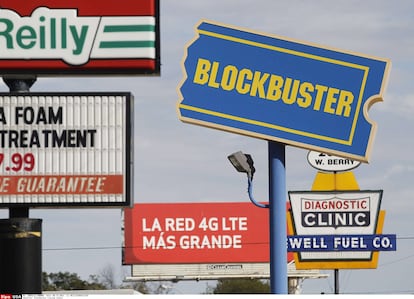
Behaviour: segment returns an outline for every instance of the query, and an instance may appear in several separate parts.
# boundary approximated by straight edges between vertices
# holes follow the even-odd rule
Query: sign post
[[[0,289],[1,293],[19,294],[23,293],[32,294],[41,294],[42,288],[42,219],[29,219],[29,207],[9,207],[9,219],[0,219],[0,256],[2,257],[0,267]],[[18,93],[29,92],[31,86],[35,83],[36,79],[29,76],[17,79],[11,78],[2,78],[12,92]]]
[[[287,235],[286,230],[286,180],[285,157],[285,144],[269,141],[268,144],[269,168],[269,216],[270,250],[270,279],[271,293],[276,294],[288,294],[287,265],[287,259],[285,243]]]
[[[9,219],[0,219],[0,254],[1,258],[0,263],[0,292],[3,294],[42,294],[42,219],[33,219],[26,217],[16,217],[10,216]]]

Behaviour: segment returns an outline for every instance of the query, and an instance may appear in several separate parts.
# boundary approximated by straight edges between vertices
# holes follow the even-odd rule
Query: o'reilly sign
[[[89,2],[74,2],[78,7],[69,7],[70,1],[45,1],[44,6],[32,7],[31,11],[17,7],[10,1],[9,5],[2,5],[0,9],[0,74],[26,73],[37,74],[75,74],[79,73],[106,74],[115,73],[119,74],[148,73],[159,73],[159,46],[158,9],[158,1],[135,1],[129,0],[116,3],[114,1],[100,2],[93,5]]]

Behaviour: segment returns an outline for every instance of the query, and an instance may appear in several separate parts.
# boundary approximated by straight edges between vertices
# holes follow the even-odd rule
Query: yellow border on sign
[[[332,261],[328,260],[322,261],[321,260],[315,261],[301,261],[299,258],[299,253],[294,252],[294,257],[296,269],[300,270],[311,269],[373,269],[377,268],[379,256],[379,251],[373,251],[371,255],[371,260],[354,260]],[[385,210],[379,211],[377,226],[375,234],[381,234],[382,232],[385,216]],[[287,217],[288,235],[294,235],[293,220],[290,212],[287,212]]]
[[[314,138],[317,136],[321,136],[317,139],[329,141],[341,144],[350,145],[352,144],[352,140],[344,141],[343,140],[316,134],[312,133],[309,133],[293,129],[288,128],[281,126],[271,124],[264,122],[249,119],[235,116],[228,114],[213,111],[205,109],[199,108],[184,104],[180,104],[180,108],[200,113],[228,119],[246,123],[279,130],[303,136]],[[300,132],[303,134],[296,134]]]
[[[194,36],[185,46],[185,50],[181,62],[181,68],[183,73],[183,77],[176,89],[179,96],[176,106],[176,110],[180,120],[184,122],[220,130],[231,132],[262,139],[272,140],[311,150],[319,151],[335,155],[341,155],[359,161],[368,162],[372,146],[372,142],[376,132],[376,122],[369,120],[368,111],[371,106],[377,102],[383,101],[382,95],[388,82],[388,74],[391,67],[391,60],[350,51],[346,51],[332,47],[325,47],[312,43],[302,41],[262,32],[247,29],[209,20],[201,19],[195,26],[195,31],[199,32],[198,28],[200,24],[204,22],[251,33],[260,35],[308,45],[357,56],[384,61],[386,65],[382,82],[379,94],[370,96],[365,103],[363,107],[363,114],[366,121],[372,125],[365,153],[363,156],[344,152],[323,147],[311,145],[306,143],[284,139],[265,134],[258,133],[200,120],[181,116],[180,107],[187,110],[200,109],[189,105],[181,104],[184,98],[180,89],[188,77],[184,63],[188,55],[188,49],[199,37],[199,33]],[[203,114],[209,112],[211,116],[218,112],[207,110],[203,110]],[[353,125],[352,137],[354,133],[356,122]],[[360,104],[356,109],[361,109]],[[230,117],[236,117],[231,115],[226,115]],[[244,119],[245,120],[255,122],[252,120]],[[351,137],[350,141],[352,145],[352,138]],[[310,53],[306,55],[312,56]],[[348,142],[346,141],[339,140],[343,142]],[[293,51],[286,49],[286,51]],[[319,136],[315,134],[314,136]]]
[[[199,34],[213,37],[238,43],[288,54],[329,63],[362,70],[364,73],[363,79],[361,85],[350,133],[347,140],[329,137],[323,135],[306,132],[305,131],[288,128],[281,126],[277,126],[267,123],[239,117],[210,110],[204,109],[182,104],[180,104],[180,108],[223,118],[256,125],[279,130],[299,135],[346,145],[351,145],[353,140],[360,110],[364,91],[369,70],[369,68],[365,66],[333,59],[320,56],[297,51],[274,46],[266,44],[235,37],[203,30],[197,30]]]
[[[299,135],[327,141],[335,142],[339,144],[351,145],[354,137],[356,125],[361,106],[362,98],[364,92],[369,69],[369,68],[365,66],[320,56],[287,49],[282,48],[266,44],[226,35],[211,32],[204,30],[198,30],[199,34],[213,37],[238,43],[288,54],[291,55],[298,56],[314,60],[318,60],[332,64],[340,65],[351,68],[359,69],[364,71],[364,75],[362,80],[354,117],[349,135],[348,140],[329,137],[318,134],[310,133],[304,131],[292,129],[280,126],[278,126],[279,130]],[[220,113],[220,115],[216,114],[216,112],[203,109],[204,113],[225,118],[233,119],[231,115]],[[238,120],[244,122],[251,124],[256,124],[254,120],[244,119]],[[271,124],[261,122],[263,127],[273,128]],[[185,109],[184,105],[180,106]],[[194,111],[193,109],[188,109]],[[185,105],[189,107],[191,106]]]

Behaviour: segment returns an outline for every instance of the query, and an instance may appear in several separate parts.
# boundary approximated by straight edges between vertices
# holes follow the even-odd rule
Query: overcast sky
[[[414,157],[413,153],[414,111],[414,1],[347,1],[199,0],[161,0],[161,77],[78,78],[38,78],[31,91],[131,91],[135,98],[134,157],[134,202],[191,202],[248,201],[245,176],[236,172],[226,159],[228,154],[241,150],[253,156],[256,168],[254,187],[256,200],[267,200],[267,141],[182,123],[178,120],[176,109],[178,98],[176,88],[182,78],[181,62],[186,44],[195,36],[194,27],[202,18],[244,28],[341,49],[391,59],[392,66],[384,102],[373,105],[368,115],[379,125],[369,164],[363,164],[354,171],[361,189],[383,189],[382,210],[386,210],[384,233],[397,234],[398,252],[380,252],[378,269],[340,271],[340,290],[345,293],[387,293],[414,292],[412,280],[414,276],[414,203],[412,199],[414,188]],[[49,272],[67,271],[79,273],[86,280],[90,274],[96,274],[107,265],[112,265],[120,278],[123,270],[121,266],[121,211],[117,209],[98,210],[88,209],[62,209],[32,210],[29,216],[43,219],[43,270]],[[307,163],[306,156],[309,151],[288,146],[286,156],[287,190],[310,190],[316,171]],[[304,293],[333,292],[332,270],[326,272],[332,276],[328,279],[308,280],[301,285]],[[206,283],[176,284],[177,292],[203,292]],[[3,218],[8,216],[7,211],[0,211]],[[9,91],[2,83],[0,91]]]

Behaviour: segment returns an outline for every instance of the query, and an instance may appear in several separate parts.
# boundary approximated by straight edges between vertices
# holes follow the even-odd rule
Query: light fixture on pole
[[[250,154],[245,154],[241,151],[238,151],[228,156],[228,159],[238,172],[243,172],[247,174],[248,180],[248,192],[249,198],[253,204],[261,208],[267,208],[270,206],[267,204],[263,204],[256,201],[253,196],[252,191],[252,184],[253,176],[255,172],[254,162]]]
[[[254,162],[250,154],[244,154],[243,152],[239,151],[228,156],[228,158],[233,166],[235,167],[238,172],[245,172],[250,180],[252,181],[255,170],[254,165],[253,167]]]

